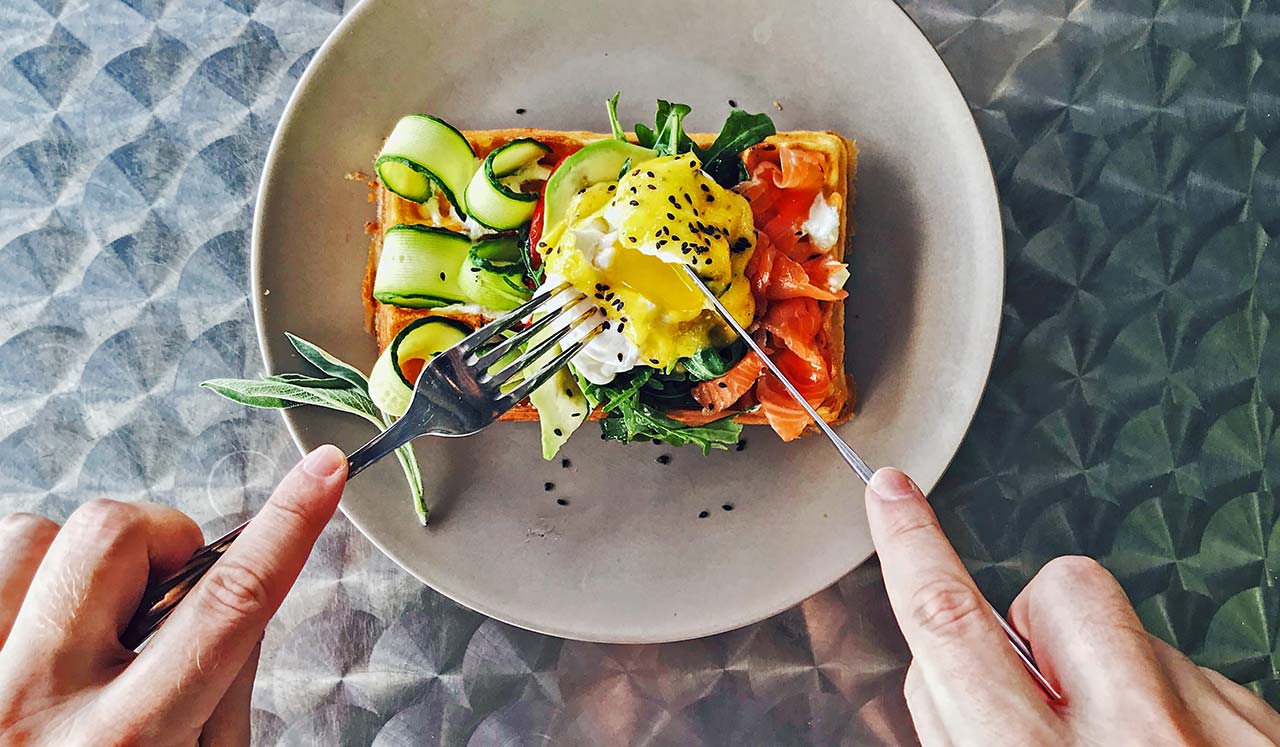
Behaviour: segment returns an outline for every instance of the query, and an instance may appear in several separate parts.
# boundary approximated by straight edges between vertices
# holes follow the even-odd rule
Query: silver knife
[[[783,385],[791,396],[805,411],[826,436],[842,457],[866,485],[874,472],[866,463],[819,415],[771,359],[729,312],[689,265],[682,265],[687,276],[702,293],[723,321],[731,327],[751,350],[759,356],[769,370]],[[1027,641],[988,603],[992,614],[1007,637],[1011,646],[1033,678],[1051,700],[1060,700],[1061,696],[1037,666]]]

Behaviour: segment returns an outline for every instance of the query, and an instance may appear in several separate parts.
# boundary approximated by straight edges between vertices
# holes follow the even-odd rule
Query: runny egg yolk
[[[568,281],[592,299],[640,352],[643,363],[663,370],[709,346],[720,347],[733,340],[733,333],[718,318],[681,266],[691,266],[739,323],[750,325],[754,315],[754,302],[743,272],[754,248],[755,232],[750,206],[744,198],[725,189],[704,174],[697,159],[691,154],[660,157],[636,165],[616,182],[595,184],[578,194],[568,208],[564,221],[548,230],[544,255],[547,272]]]

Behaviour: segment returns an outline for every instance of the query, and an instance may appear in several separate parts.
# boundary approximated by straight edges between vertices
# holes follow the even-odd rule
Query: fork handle
[[[136,650],[161,626],[177,606],[241,534],[249,522],[246,521],[198,550],[180,569],[171,575],[148,585],[137,610],[121,637],[121,643],[130,650]],[[349,456],[347,478],[351,478],[418,435],[413,422],[401,418]]]

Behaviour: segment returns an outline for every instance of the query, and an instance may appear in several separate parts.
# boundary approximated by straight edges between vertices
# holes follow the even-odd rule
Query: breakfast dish
[[[541,421],[544,458],[551,458],[583,421],[598,419],[605,439],[627,441],[647,439],[710,449],[736,445],[743,425],[767,424],[784,440],[795,439],[811,426],[805,413],[711,310],[680,268],[691,265],[739,322],[749,329],[827,422],[843,422],[853,410],[853,389],[844,368],[845,258],[857,152],[852,142],[833,132],[776,132],[767,115],[733,111],[718,135],[685,134],[681,123],[689,107],[660,101],[654,128],[639,125],[626,136],[616,118],[617,96],[609,104],[612,134],[521,129],[461,132],[439,118],[414,114],[397,122],[377,158],[373,200],[377,207],[363,288],[367,328],[377,337],[379,356],[370,377],[369,393],[378,407],[393,417],[403,413],[423,363],[484,323],[525,302],[538,288],[567,283],[587,297],[582,305],[605,318],[605,327],[562,372],[503,418]]]

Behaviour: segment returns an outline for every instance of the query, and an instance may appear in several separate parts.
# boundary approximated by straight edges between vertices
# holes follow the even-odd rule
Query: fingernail
[[[310,452],[302,462],[303,470],[309,475],[316,478],[327,479],[338,473],[346,465],[346,458],[342,451],[333,445],[323,445]]]
[[[875,472],[868,484],[868,489],[877,499],[889,501],[900,500],[916,497],[917,492],[916,487],[909,477],[902,472],[892,468],[882,468]]]

